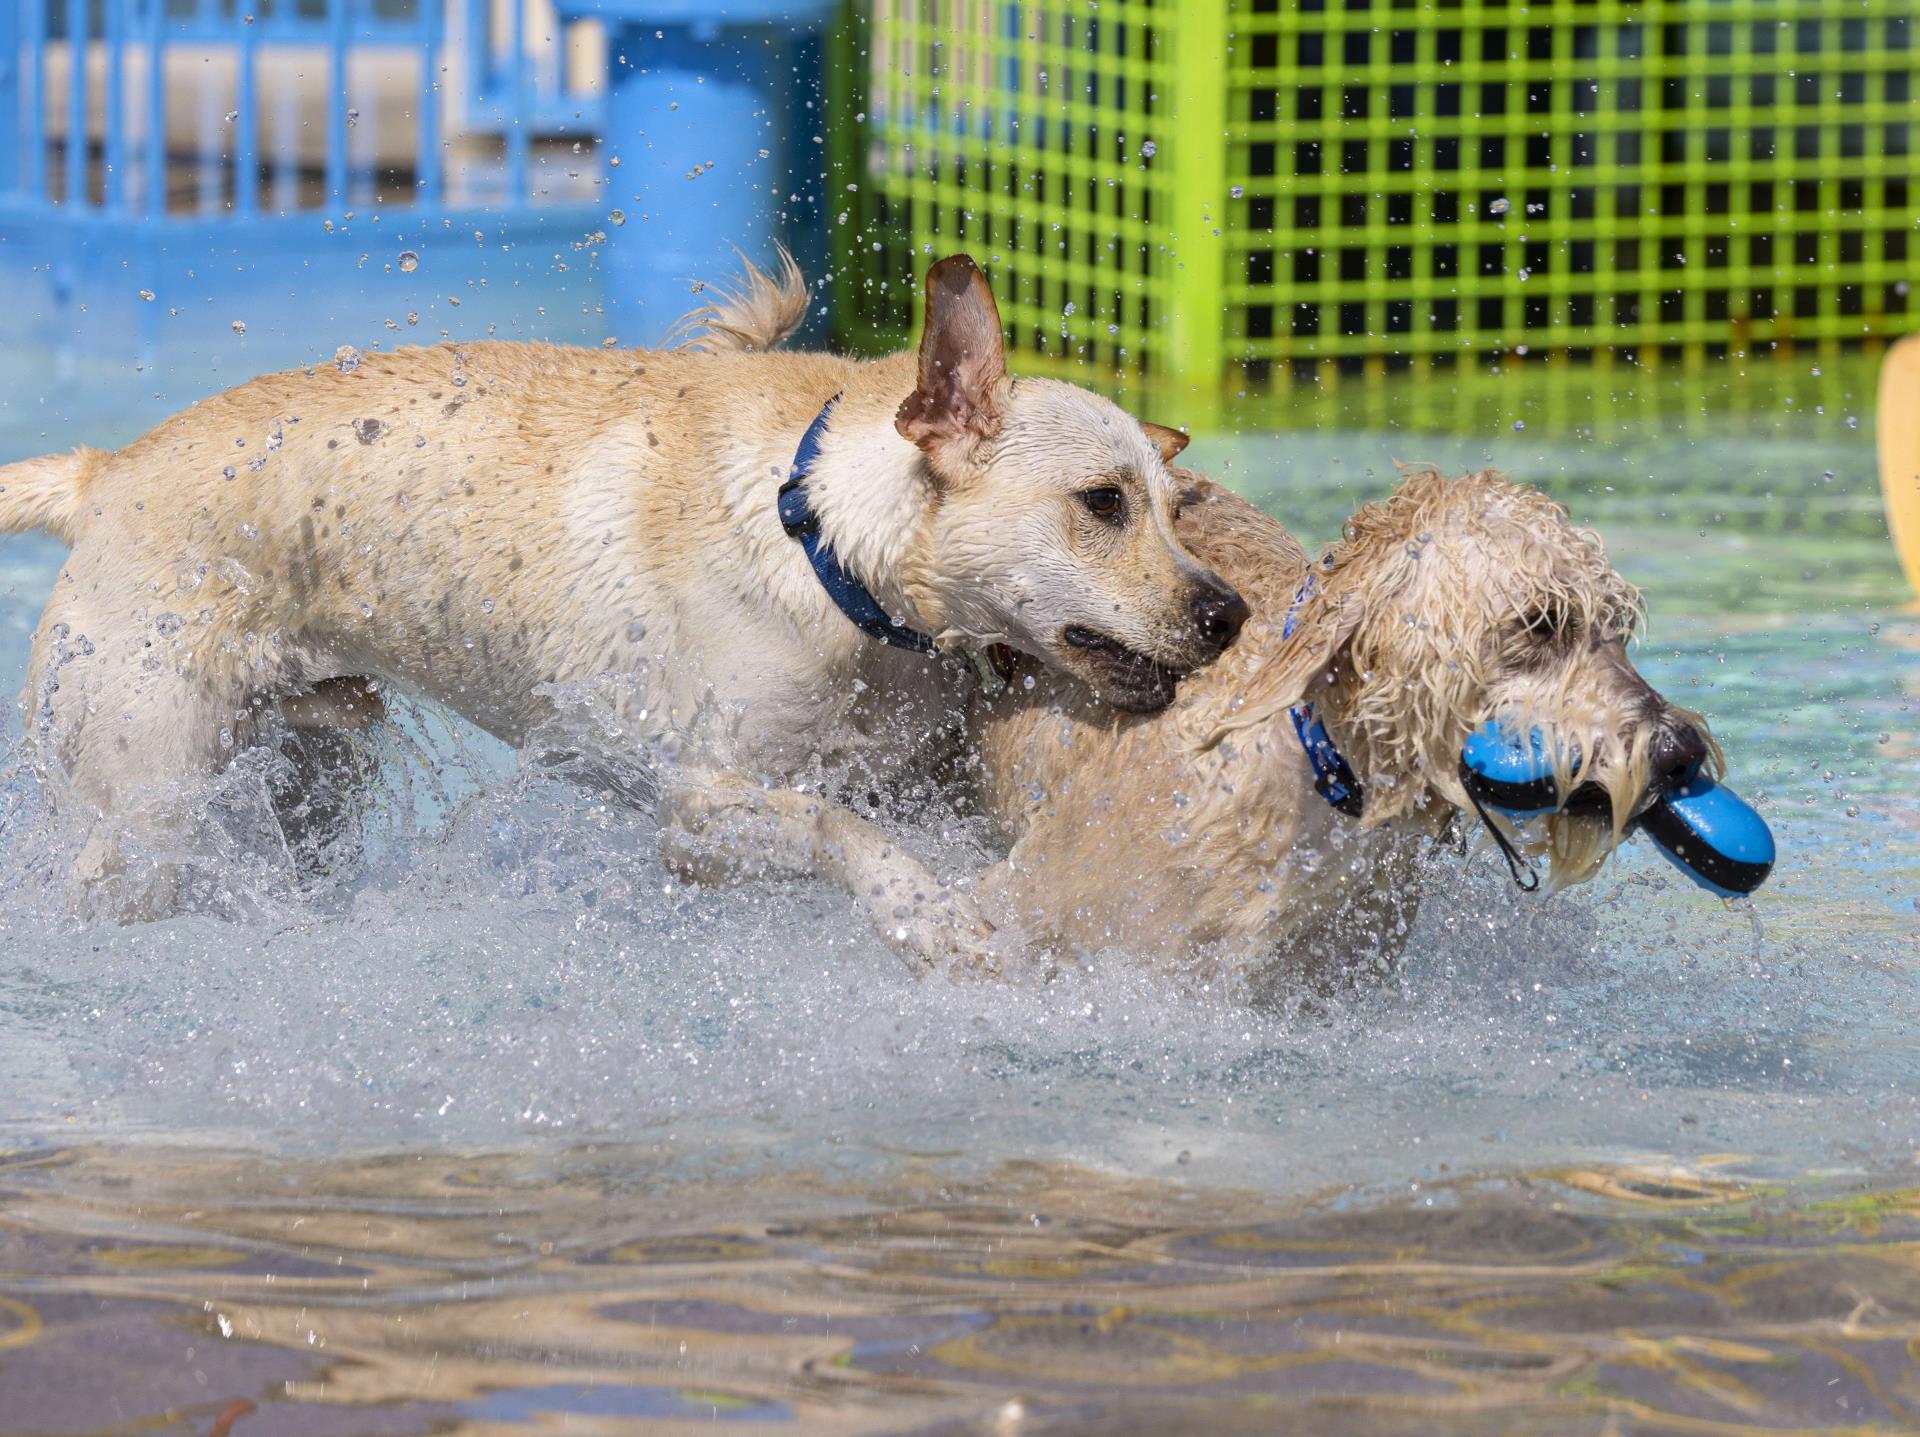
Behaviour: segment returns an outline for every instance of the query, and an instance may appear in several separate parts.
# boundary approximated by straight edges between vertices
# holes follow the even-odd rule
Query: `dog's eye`
[[[1525,612],[1522,616],[1522,624],[1529,634],[1543,640],[1557,639],[1565,634],[1568,626],[1569,616],[1565,608],[1556,604],[1548,604]]]
[[[1080,491],[1077,496],[1082,505],[1095,517],[1104,521],[1113,522],[1119,519],[1124,509],[1124,499],[1120,490],[1108,486]]]

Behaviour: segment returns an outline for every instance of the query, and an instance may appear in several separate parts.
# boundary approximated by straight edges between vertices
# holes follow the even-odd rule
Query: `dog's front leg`
[[[669,866],[696,882],[725,882],[772,878],[814,878],[834,883],[856,898],[887,942],[918,968],[946,967],[953,975],[999,973],[1000,957],[990,942],[995,931],[969,896],[944,883],[873,824],[817,795],[783,789],[761,789],[737,778],[704,776],[674,784],[662,798],[662,854]]]

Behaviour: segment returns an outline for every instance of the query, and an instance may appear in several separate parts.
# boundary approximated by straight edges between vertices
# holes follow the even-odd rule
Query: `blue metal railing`
[[[378,152],[374,168],[411,176],[414,202],[429,207],[441,204],[446,184],[444,62],[448,0],[0,0],[0,206],[54,207],[152,219],[179,212],[249,216],[261,213],[263,188],[279,210],[350,204],[368,166],[353,146]],[[550,55],[529,53],[528,10],[537,0],[470,0],[466,14],[464,131],[504,140],[504,175],[490,202],[512,208],[529,202],[529,142],[542,135],[598,129],[598,93],[566,91],[563,46]],[[294,51],[321,76],[319,95],[293,92],[284,62],[262,91],[263,61]],[[371,92],[353,85],[353,62],[371,54],[385,58],[389,83]],[[375,107],[395,108],[391,71],[412,64],[399,123]],[[190,192],[169,189],[169,173],[199,179]],[[193,65],[191,80],[177,58],[186,53],[216,66]],[[173,92],[190,84],[194,97]]]
[[[686,307],[689,277],[722,271],[738,246],[763,258],[775,239],[814,255],[823,229],[817,38],[837,0],[0,0],[0,278],[22,302],[0,320],[0,336],[39,325],[64,352],[115,352],[130,333],[145,355],[221,333],[204,307],[154,303],[184,283],[207,304],[273,292],[250,342],[258,355],[272,333],[297,351],[307,304],[332,326],[369,321],[398,333],[503,275],[529,303],[542,333],[554,330],[554,299],[632,343],[659,338]],[[357,277],[377,238],[396,280],[371,285]],[[581,259],[556,255],[547,242],[562,235]]]
[[[464,119],[470,129],[509,136],[516,130],[539,136],[597,135],[603,131],[605,104],[604,90],[575,88],[568,80],[566,44],[570,23],[555,17],[552,0],[516,0],[497,6],[489,0],[470,0],[465,16],[464,34],[467,94]],[[526,44],[529,22],[553,25],[555,44],[535,52]],[[594,23],[575,20],[573,25]]]

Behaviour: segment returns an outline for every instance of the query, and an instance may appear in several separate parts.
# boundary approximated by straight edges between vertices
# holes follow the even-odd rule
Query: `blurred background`
[[[1030,358],[1138,389],[1205,420],[1246,398],[1284,401],[1414,371],[1468,378],[1515,369],[1615,375],[1807,365],[1877,348],[1915,324],[1914,5],[1910,0],[1468,0],[1420,6],[1395,0],[302,0],[17,0],[0,14],[0,248],[11,302],[0,321],[10,350],[39,352],[65,377],[88,365],[218,363],[225,373],[293,362],[324,347],[508,334],[650,344],[740,250],[764,260],[776,241],[792,247],[821,293],[814,337],[866,350],[904,341],[927,258],[964,247],[992,267],[1007,321]],[[1443,429],[1476,423],[1484,404],[1469,383],[1408,391],[1433,396],[1407,417]],[[1558,417],[1578,407],[1582,380],[1543,387]]]

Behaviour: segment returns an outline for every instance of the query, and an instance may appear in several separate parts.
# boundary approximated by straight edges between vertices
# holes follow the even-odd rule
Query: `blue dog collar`
[[[778,514],[785,532],[801,544],[821,586],[846,618],[867,635],[898,648],[924,654],[934,652],[933,639],[894,620],[882,608],[868,589],[846,570],[820,532],[819,520],[809,503],[805,483],[817,460],[822,436],[841,395],[835,395],[819,413],[803,434],[787,479],[779,491]]]
[[[1291,706],[1289,713],[1298,739],[1313,771],[1315,789],[1328,804],[1345,815],[1358,818],[1363,812],[1363,790],[1357,778],[1334,744],[1322,721],[1315,717],[1312,704],[1308,703]],[[1298,590],[1283,623],[1282,642],[1292,637],[1300,611],[1315,589],[1314,578],[1310,573]]]

